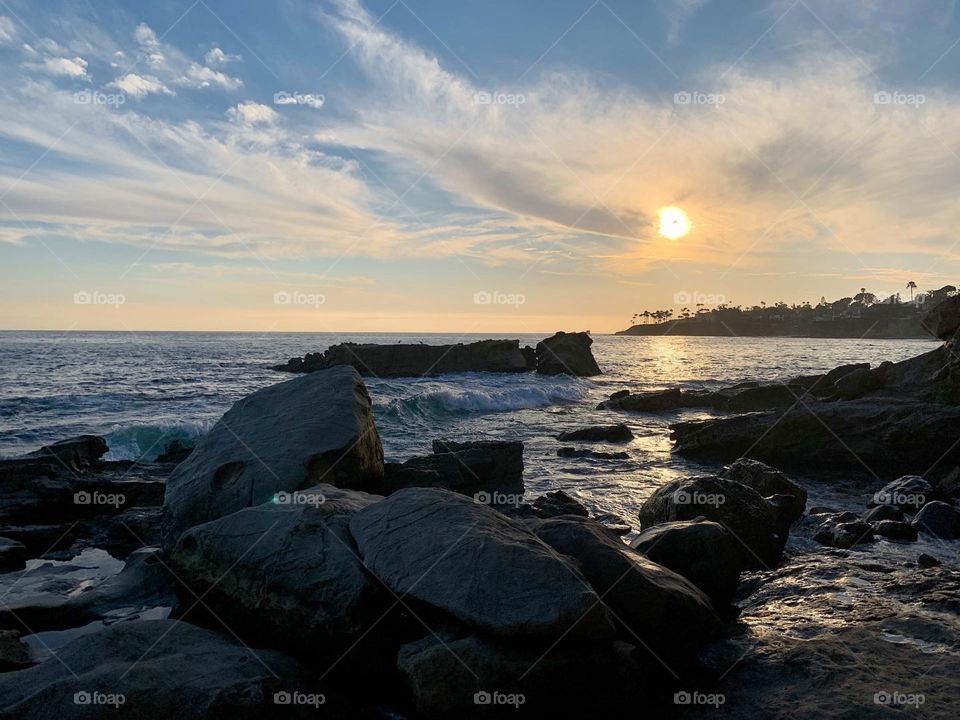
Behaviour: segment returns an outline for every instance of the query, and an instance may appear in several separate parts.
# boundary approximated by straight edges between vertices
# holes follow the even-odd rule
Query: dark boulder
[[[905,515],[902,509],[893,505],[878,505],[863,513],[863,521],[872,523],[887,520],[900,522],[904,520]]]
[[[208,433],[201,438],[192,454],[175,468],[167,481],[162,528],[164,549],[171,552],[180,534],[189,528],[248,507],[264,504],[279,492],[294,492],[322,482],[356,489],[379,488],[383,477],[383,452],[373,417],[370,397],[360,376],[351,367],[336,367],[263,388],[236,402]]]
[[[557,437],[558,441],[567,442],[585,441],[590,442],[627,442],[635,437],[626,423],[607,426],[594,426],[568,431],[561,432]]]
[[[412,458],[401,464],[389,463],[384,467],[383,494],[389,494],[406,487],[439,487],[470,496],[483,492],[490,493],[496,492],[517,495],[522,495],[524,491],[523,470],[523,443],[516,441],[484,441],[460,443],[445,441],[433,441],[434,454]]]
[[[828,372],[823,378],[823,382],[828,386],[835,385],[838,381],[854,372],[870,369],[870,363],[853,363],[840,366]]]
[[[913,526],[906,522],[891,520],[883,520],[872,523],[874,530],[874,535],[893,540],[899,540],[912,541],[917,539],[918,535],[917,531]]]
[[[587,332],[570,333],[558,332],[556,334],[538,343],[536,347],[537,369],[538,374],[551,375],[567,374],[577,376],[592,376],[602,374],[600,369],[590,350],[593,340]]]
[[[754,489],[734,481],[711,476],[676,480],[661,487],[645,501],[639,512],[639,517],[643,530],[658,524],[682,520],[694,520],[702,516],[723,526],[738,540],[737,547],[743,569],[771,568],[780,562],[787,535],[781,530],[779,517],[769,503]]]
[[[927,310],[921,320],[922,325],[933,335],[939,339],[948,340],[953,338],[960,330],[960,295],[955,295],[946,299]]]
[[[912,524],[918,531],[928,533],[942,539],[955,539],[960,538],[960,510],[953,506],[941,501],[932,501],[923,506],[919,513],[915,517]]]
[[[529,522],[536,535],[559,553],[573,558],[578,562],[586,579],[610,609],[625,639],[631,638],[663,657],[685,658],[718,634],[720,624],[707,596],[689,581],[677,573],[649,560],[640,553],[625,545],[620,538],[596,521],[572,516]]]
[[[614,452],[595,451],[588,449],[580,449],[572,447],[562,447],[557,450],[557,456],[564,458],[588,458],[604,460],[622,460],[629,459],[630,455],[626,451]]]
[[[656,525],[645,530],[631,542],[630,546],[649,559],[681,575],[693,583],[710,598],[719,613],[726,612],[735,595],[739,581],[741,566],[736,539],[719,524],[705,520],[673,522]]]
[[[180,440],[175,439],[167,445],[163,452],[157,456],[155,462],[160,463],[168,463],[177,464],[185,460],[193,452],[193,447],[184,445]]]
[[[874,526],[860,520],[854,520],[846,522],[837,522],[831,519],[824,523],[817,531],[814,537],[815,541],[825,546],[843,549],[848,549],[856,545],[869,542],[873,539],[874,531]]]
[[[589,515],[588,510],[578,501],[562,490],[548,492],[535,499],[532,506],[537,517],[545,519],[565,515],[575,515],[585,517]]]
[[[752,488],[765,498],[777,495],[787,496],[784,504],[789,524],[802,516],[806,508],[807,492],[784,473],[759,461],[745,458],[740,458],[721,472],[719,477],[741,483]]]
[[[921,508],[928,500],[932,499],[933,489],[930,483],[920,476],[912,475],[907,475],[890,482],[874,494],[868,503],[870,507],[885,505],[893,506],[909,512],[914,512]]]
[[[596,409],[618,410],[634,412],[656,412],[676,409],[684,406],[684,398],[680,388],[672,388],[668,390],[634,393],[624,390],[613,393],[608,400],[601,402]]]
[[[94,435],[84,435],[56,442],[29,454],[23,457],[41,459],[52,459],[61,463],[73,470],[81,470],[95,464],[109,449],[104,438]]]
[[[469,626],[500,636],[560,636],[566,633],[576,637],[595,638],[609,637],[613,628],[595,593],[571,561],[560,557],[536,537],[522,522],[513,520],[490,507],[443,489],[408,487],[354,514],[349,526],[365,566],[395,593],[405,594],[443,610]]]
[[[859,398],[883,387],[882,375],[876,371],[864,368],[859,368],[839,378],[834,385],[840,398],[847,400]]]
[[[22,543],[5,537],[0,537],[0,573],[25,569],[27,555],[26,548]]]

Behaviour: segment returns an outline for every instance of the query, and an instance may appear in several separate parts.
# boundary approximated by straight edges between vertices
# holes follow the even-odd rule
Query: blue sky
[[[429,330],[468,332],[535,332],[562,329],[618,330],[639,310],[677,307],[677,299],[698,294],[744,304],[848,296],[864,285],[879,294],[903,291],[908,279],[928,288],[958,281],[960,154],[960,25],[955,2],[657,0],[444,2],[433,0],[230,2],[0,2],[0,327],[84,329]],[[693,222],[690,234],[671,240],[658,232],[658,209],[681,207]]]

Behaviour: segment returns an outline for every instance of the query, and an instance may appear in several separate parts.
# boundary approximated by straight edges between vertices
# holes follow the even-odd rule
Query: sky
[[[615,331],[642,310],[675,309],[697,300],[747,305],[849,297],[863,287],[879,295],[903,292],[908,280],[927,290],[960,280],[960,28],[956,0],[647,0],[281,0],[269,3],[246,0],[0,0],[0,329],[33,329],[487,332]],[[680,208],[691,226],[681,238],[660,232],[663,208]]]

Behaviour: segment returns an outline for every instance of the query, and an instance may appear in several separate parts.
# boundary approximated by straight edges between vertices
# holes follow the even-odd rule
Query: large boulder
[[[690,581],[708,596],[717,610],[722,613],[727,612],[737,590],[741,569],[741,564],[736,539],[722,526],[717,523],[704,520],[673,522],[656,525],[645,530],[631,542],[630,546],[652,561],[681,575]]]
[[[945,340],[952,339],[960,330],[960,295],[954,295],[935,305],[925,312],[921,320],[922,325],[932,334],[936,337]]]
[[[596,521],[570,516],[528,522],[537,536],[560,553],[578,561],[586,578],[616,619],[625,639],[640,643],[658,656],[681,658],[691,655],[697,648],[710,642],[718,633],[720,624],[707,596],[684,577],[648,559],[628,546],[615,534]]]
[[[802,516],[806,508],[807,492],[784,473],[759,461],[745,458],[740,458],[722,471],[719,476],[725,479],[738,482],[754,489],[763,497],[767,498],[778,495],[786,496],[785,505],[790,523]]]
[[[737,540],[737,547],[742,569],[769,569],[780,562],[787,538],[775,509],[754,489],[735,481],[711,476],[676,480],[661,487],[644,502],[639,512],[642,530],[663,523],[681,520],[694,520],[701,516],[718,523],[731,532]]]
[[[242,510],[192,528],[182,534],[170,559],[177,575],[193,591],[183,598],[188,606],[195,597],[202,597],[205,608],[254,644],[290,650],[353,666],[362,663],[354,643],[382,616],[389,596],[363,567],[348,527],[353,514],[383,498],[322,484],[300,492],[279,494],[276,501]],[[343,657],[349,648],[352,657]]]
[[[0,674],[0,717],[21,720],[116,718],[123,720],[176,717],[182,720],[213,720],[219,718],[242,720],[267,717],[316,718],[319,706],[324,717],[349,718],[341,701],[311,679],[312,673],[291,658],[276,652],[251,649],[217,634],[182,621],[155,620],[115,624],[93,633],[82,635],[58,651],[56,658],[27,669]],[[299,702],[293,707],[286,706],[294,692]]]
[[[598,405],[596,409],[620,410],[634,412],[656,412],[676,409],[684,406],[684,397],[680,388],[672,388],[667,390],[632,393],[625,391],[620,391]]]
[[[567,374],[578,376],[592,376],[602,374],[600,369],[590,350],[593,340],[587,332],[567,333],[561,331],[537,344],[536,348],[537,370],[538,374],[551,375]]]
[[[634,436],[627,424],[621,424],[601,426],[593,426],[561,432],[557,437],[558,441],[567,442],[583,441],[594,442],[629,442]]]
[[[398,668],[411,693],[419,716],[427,720],[459,718],[528,717],[614,717],[633,712],[645,699],[642,671],[634,656],[634,646],[621,642],[579,645],[521,642],[472,636],[442,641],[432,635],[401,647],[398,658]]]
[[[915,512],[932,499],[934,492],[932,485],[923,477],[915,475],[907,475],[890,482],[874,494],[868,503],[868,507],[887,506],[892,506],[908,512]]]
[[[401,464],[389,462],[385,467],[383,490],[384,494],[389,494],[405,487],[441,487],[466,495],[473,496],[481,492],[520,495],[524,493],[523,470],[523,443],[518,441],[483,441],[467,442],[433,441],[433,455],[412,458]]]
[[[838,379],[834,386],[840,398],[847,400],[859,398],[877,390],[883,386],[882,374],[877,370],[872,370],[864,368],[859,368]]]
[[[189,457],[175,468],[167,481],[162,532],[164,549],[171,551],[181,533],[189,528],[265,502],[279,492],[294,492],[322,482],[357,489],[379,487],[383,474],[383,451],[373,418],[370,397],[360,375],[351,367],[335,367],[264,388],[238,401],[198,443]]]
[[[335,345],[322,353],[309,353],[301,358],[293,358],[284,365],[273,366],[274,370],[294,372],[312,372],[340,365],[351,365],[362,375],[378,377],[417,377],[469,372],[524,372],[530,368],[517,340],[484,340],[473,343],[449,345],[434,345],[398,343],[392,344],[367,344],[345,343]]]
[[[848,549],[860,544],[868,543],[873,540],[875,532],[874,525],[858,519],[854,520],[845,520],[845,518],[828,518],[817,530],[814,536],[815,541],[825,546],[843,549]]]
[[[573,636],[593,638],[609,637],[613,628],[596,595],[571,560],[559,557],[520,523],[483,504],[446,490],[431,488],[407,488],[355,513],[349,524],[365,566],[394,592],[408,595],[446,611],[467,625],[490,633],[507,636],[560,636],[568,632]]]
[[[99,461],[109,448],[104,438],[94,435],[84,435],[59,441],[28,454],[26,458],[49,459],[55,460],[74,470],[81,470]]]
[[[918,531],[928,533],[942,539],[955,539],[960,538],[960,510],[942,501],[933,501],[924,505],[913,521],[913,527]]]

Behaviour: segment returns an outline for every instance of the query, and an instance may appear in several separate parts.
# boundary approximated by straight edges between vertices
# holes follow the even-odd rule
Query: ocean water
[[[710,389],[748,380],[773,380],[824,371],[844,363],[898,361],[937,347],[934,341],[766,338],[649,337],[594,336],[593,351],[605,374],[590,379],[478,373],[417,379],[366,379],[374,404],[376,419],[387,459],[401,461],[413,455],[429,453],[431,439],[519,439],[525,443],[525,486],[534,493],[562,488],[593,509],[634,518],[639,505],[657,487],[675,478],[715,469],[671,456],[668,425],[676,420],[709,417],[708,411],[688,410],[658,414],[626,414],[595,410],[597,404],[617,389],[644,390],[674,387]],[[292,377],[269,369],[269,365],[343,341],[438,344],[471,341],[492,336],[317,333],[0,332],[0,456],[24,453],[54,441],[82,433],[104,434],[111,448],[108,459],[154,458],[174,438],[191,444],[239,398],[259,388]],[[558,459],[557,433],[585,425],[626,421],[637,437],[626,446],[589,445],[597,449],[628,451],[629,460]],[[544,335],[503,335],[533,346]]]

